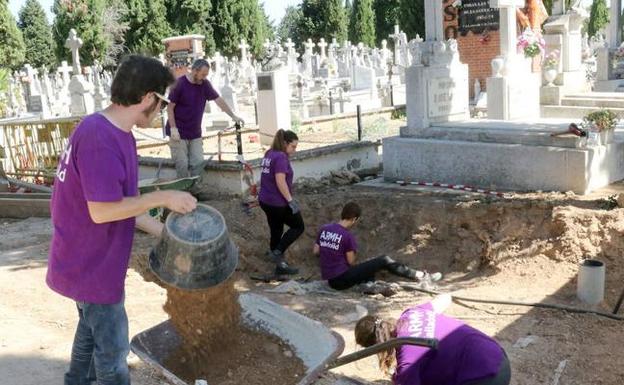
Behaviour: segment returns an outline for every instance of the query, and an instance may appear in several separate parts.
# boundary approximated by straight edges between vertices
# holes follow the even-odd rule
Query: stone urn
[[[556,78],[557,78],[558,72],[559,71],[555,68],[545,68],[544,73],[543,71],[544,79],[547,83],[546,85],[551,87],[555,85],[553,83]]]

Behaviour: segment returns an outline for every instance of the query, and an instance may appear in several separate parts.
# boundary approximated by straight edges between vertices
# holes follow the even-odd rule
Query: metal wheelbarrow
[[[302,361],[306,369],[304,376],[296,385],[307,385],[312,383],[325,371],[375,354],[387,348],[407,344],[426,346],[433,348],[437,347],[437,340],[414,338],[399,338],[366,348],[354,353],[338,358],[344,349],[344,342],[343,338],[320,323],[281,306],[260,295],[249,293],[243,293],[238,297],[242,308],[241,323],[253,330],[258,330],[275,336],[292,346],[294,352]],[[169,320],[167,320],[133,337],[131,343],[131,349],[135,354],[149,365],[156,369],[174,385],[189,385],[165,367],[164,363],[168,357],[182,342]]]

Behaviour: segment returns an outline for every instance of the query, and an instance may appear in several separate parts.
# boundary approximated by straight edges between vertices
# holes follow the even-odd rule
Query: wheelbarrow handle
[[[355,361],[374,355],[382,351],[404,345],[410,345],[426,347],[433,349],[437,349],[438,343],[437,339],[409,337],[399,337],[371,346],[350,354],[338,358],[332,362],[327,364],[326,368],[331,369],[348,364]]]

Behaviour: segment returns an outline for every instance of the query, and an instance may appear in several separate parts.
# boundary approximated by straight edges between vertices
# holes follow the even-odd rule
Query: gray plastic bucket
[[[584,302],[593,305],[598,304],[603,301],[604,297],[605,283],[605,265],[603,262],[593,259],[586,259],[580,264],[579,269],[577,287],[577,297]]]
[[[181,289],[190,290],[203,289],[215,286],[229,278],[234,271],[238,263],[238,250],[230,239],[225,221],[221,213],[212,207],[204,204],[198,204],[194,211],[185,215],[174,213],[169,215],[166,221],[161,239],[158,244],[150,254],[150,267],[161,280],[168,284]]]

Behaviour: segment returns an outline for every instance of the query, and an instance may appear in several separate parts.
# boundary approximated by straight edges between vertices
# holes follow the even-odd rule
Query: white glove
[[[179,141],[181,138],[178,130],[177,127],[171,127],[170,130],[170,140],[177,141]]]
[[[231,118],[233,119],[235,123],[239,123],[242,126],[244,126],[245,123],[243,119],[240,117],[236,115],[235,115]]]

